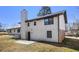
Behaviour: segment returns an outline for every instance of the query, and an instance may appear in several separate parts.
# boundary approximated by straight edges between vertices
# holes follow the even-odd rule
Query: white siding
[[[61,30],[65,30],[65,24],[64,15],[60,15],[59,18],[59,26]]]
[[[59,42],[62,42],[64,40],[65,32],[65,19],[63,14],[59,16]]]
[[[26,39],[26,30],[27,28],[26,27],[25,20],[27,20],[27,11],[25,9],[21,11],[21,39]]]
[[[36,40],[40,41],[40,40],[44,41],[57,42],[58,42],[58,17],[54,17],[54,24],[48,25],[44,25],[44,20],[42,20],[36,21],[36,26],[34,26],[34,20],[33,22],[29,22],[30,24],[29,28],[28,26],[27,28],[27,22],[25,28],[23,29],[24,31],[23,33],[22,35],[24,36],[23,34],[24,34],[26,34],[25,36],[26,36],[27,37],[27,33],[29,30],[31,35],[31,40]],[[47,31],[52,31],[52,38],[47,38]],[[27,30],[25,30],[25,29],[26,29]]]
[[[11,33],[9,34],[16,34],[20,34],[20,32],[18,33],[17,30],[19,29],[15,28],[17,29],[11,29]],[[14,30],[15,30],[15,31],[14,32]]]
[[[16,31],[19,29],[17,28],[13,29],[7,29],[12,31],[11,32],[7,32],[12,35],[16,38],[20,38],[21,33]],[[15,31],[14,32],[14,30],[15,30]]]

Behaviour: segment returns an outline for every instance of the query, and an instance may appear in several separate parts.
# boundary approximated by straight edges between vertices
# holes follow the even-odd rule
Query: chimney
[[[25,20],[27,20],[27,12],[24,8],[21,12],[21,39],[26,39],[26,31],[25,33],[26,29],[26,25]]]
[[[24,22],[25,22],[26,19],[27,21],[27,13],[26,9],[23,9],[21,12],[21,21]]]

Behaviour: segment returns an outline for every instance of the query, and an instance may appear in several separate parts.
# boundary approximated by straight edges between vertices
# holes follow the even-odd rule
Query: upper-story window
[[[34,22],[34,25],[36,25],[36,22]]]
[[[48,19],[45,19],[44,22],[45,25],[48,25]]]
[[[47,25],[53,24],[53,18],[47,18],[44,20],[44,24]]]
[[[27,25],[29,26],[29,22]]]

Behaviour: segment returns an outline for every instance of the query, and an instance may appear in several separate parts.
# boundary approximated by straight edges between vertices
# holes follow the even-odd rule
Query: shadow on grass
[[[63,42],[61,43],[56,43],[52,42],[54,43],[50,42],[38,41],[37,42],[48,44],[53,45],[59,47],[64,47],[73,49],[79,51],[79,40],[75,39],[71,39],[65,38]]]
[[[35,42],[42,43],[43,43],[56,46],[59,47],[64,47],[73,49],[79,51],[79,40],[75,39],[71,39],[65,38],[63,42],[61,43],[48,42],[42,41],[37,41]],[[12,38],[13,39],[18,40],[22,40],[21,39],[13,37]]]
[[[14,36],[10,38],[16,40],[21,40],[21,38],[15,38]]]
[[[75,49],[75,50],[79,51],[79,40],[77,39],[71,39],[65,38],[65,39],[62,44],[63,44],[63,46],[68,48]]]

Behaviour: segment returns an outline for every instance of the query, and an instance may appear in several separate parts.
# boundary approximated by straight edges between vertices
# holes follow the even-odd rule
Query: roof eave
[[[64,11],[53,13],[55,14],[51,14],[43,16],[36,18],[24,21],[27,22],[29,22],[38,20],[43,19],[49,17],[56,16],[57,15],[64,14],[65,19],[65,23],[67,23],[67,19],[66,12],[64,9]]]

